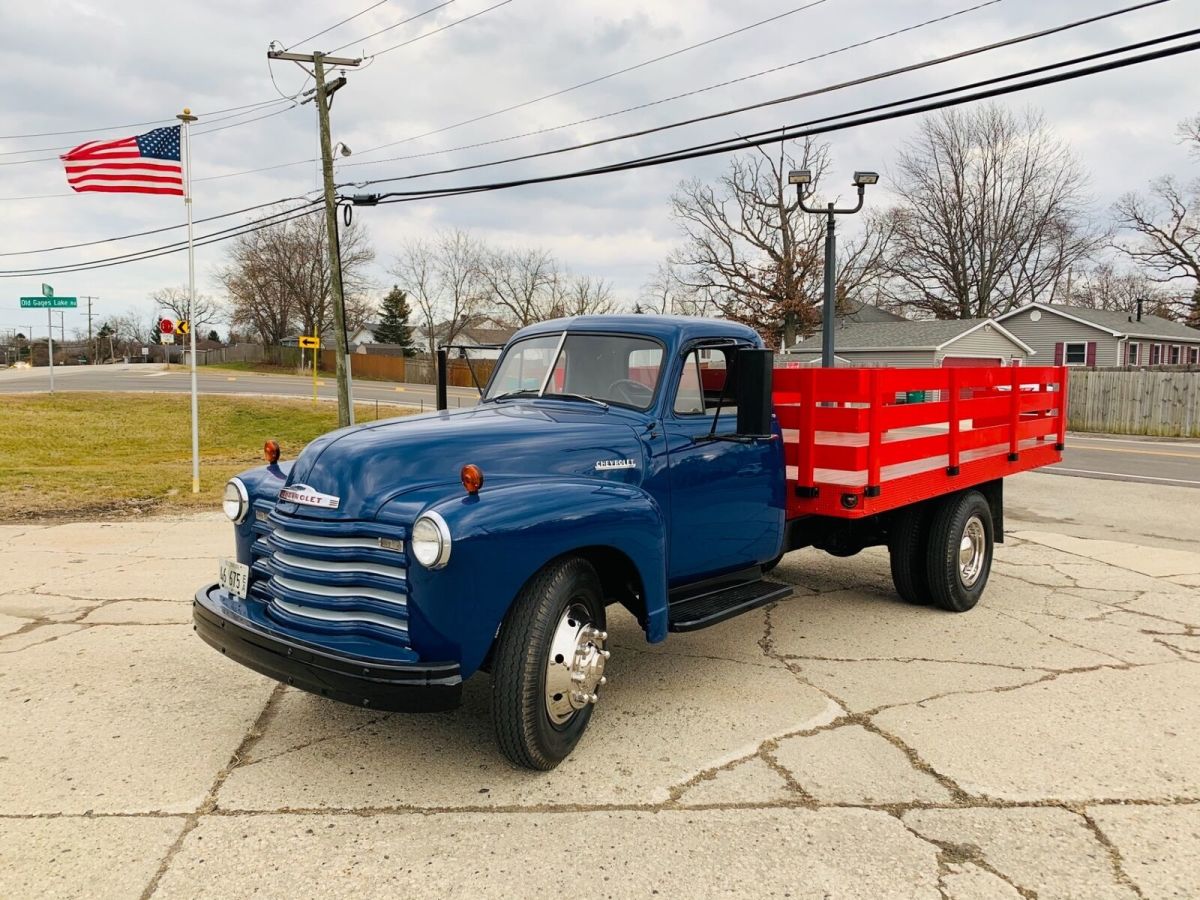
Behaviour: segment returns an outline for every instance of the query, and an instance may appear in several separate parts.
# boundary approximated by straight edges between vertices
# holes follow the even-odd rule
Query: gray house
[[[858,366],[933,367],[1028,364],[1039,364],[1041,360],[1030,359],[1032,348],[991,319],[948,320],[904,320],[856,324],[840,319],[834,341],[838,365]],[[821,358],[822,334],[818,332],[792,347],[779,361],[785,366],[789,361],[804,363]]]
[[[1156,316],[1046,304],[1037,302],[1012,310],[996,318],[1009,331],[1036,351],[1039,362],[1091,367],[1134,366],[1167,366],[1200,364],[1200,330]]]

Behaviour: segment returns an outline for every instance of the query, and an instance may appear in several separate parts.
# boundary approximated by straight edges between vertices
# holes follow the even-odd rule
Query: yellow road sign
[[[186,320],[180,320],[175,323],[175,332],[182,335],[188,335],[190,332],[190,323]]]
[[[298,339],[298,345],[300,348],[313,349],[318,349],[320,346],[320,338],[316,336],[301,335]]]

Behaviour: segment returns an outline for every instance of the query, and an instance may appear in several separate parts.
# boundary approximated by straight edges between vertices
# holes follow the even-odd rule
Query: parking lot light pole
[[[852,183],[857,189],[857,204],[848,208],[836,208],[832,201],[825,208],[805,206],[805,199],[813,194],[805,189],[813,181],[811,170],[790,170],[788,182],[797,186],[798,205],[802,211],[811,214],[825,214],[827,218],[824,254],[824,290],[822,320],[822,366],[833,368],[835,363],[836,252],[836,215],[854,214],[861,210],[864,202],[865,186],[878,183],[879,176],[876,172],[855,171]]]

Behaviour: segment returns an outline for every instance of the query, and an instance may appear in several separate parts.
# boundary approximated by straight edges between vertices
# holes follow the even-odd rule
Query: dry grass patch
[[[218,510],[222,489],[230,476],[261,463],[261,446],[268,437],[279,441],[285,459],[294,458],[309,440],[338,426],[335,404],[296,400],[201,396],[200,406],[201,494],[191,493],[191,453],[189,398],[182,395],[90,393],[7,395],[0,399],[0,520],[88,517],[133,514],[154,510]],[[359,422],[375,419],[375,406],[359,405],[355,414]],[[413,411],[389,406],[382,416],[407,414]]]

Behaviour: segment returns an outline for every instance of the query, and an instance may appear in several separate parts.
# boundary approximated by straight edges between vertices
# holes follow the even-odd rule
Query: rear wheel
[[[569,558],[549,564],[523,588],[503,624],[493,658],[493,713],[498,743],[503,754],[516,765],[539,770],[553,769],[574,749],[590,720],[600,687],[605,683],[604,670],[610,652],[606,650],[605,609],[599,580],[593,566],[581,558]]]
[[[889,530],[888,543],[892,579],[897,592],[901,598],[912,604],[929,604],[931,597],[926,560],[929,529],[929,510],[924,504],[904,509],[896,513]]]
[[[981,597],[989,577],[994,547],[993,523],[989,504],[984,496],[975,490],[945,498],[935,509],[931,519],[926,559],[931,597],[936,605],[949,611],[964,612],[973,608]]]

